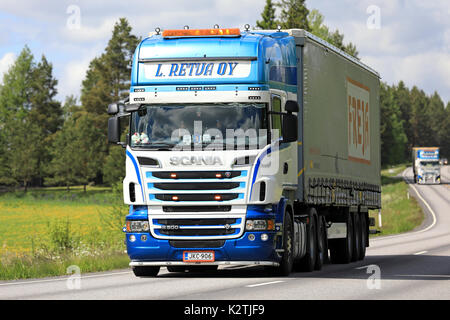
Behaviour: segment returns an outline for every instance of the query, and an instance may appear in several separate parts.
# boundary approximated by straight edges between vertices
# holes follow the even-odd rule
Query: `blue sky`
[[[200,28],[210,28],[216,23],[224,27],[243,27],[247,22],[253,26],[258,20],[265,4],[265,0],[170,0],[158,1],[70,0],[13,1],[0,0],[0,78],[21,51],[24,45],[28,45],[37,59],[43,54],[53,63],[55,76],[58,80],[58,100],[64,100],[65,96],[72,94],[79,97],[81,84],[90,61],[102,53],[110,37],[114,23],[121,17],[127,17],[135,34],[144,37],[157,26],[163,29],[181,28],[185,25]],[[357,46],[361,60],[379,72],[383,81],[392,84],[402,80],[410,87],[416,85],[428,94],[437,91],[446,103],[450,101],[450,5],[448,0],[307,0],[308,9],[317,9],[325,16],[325,22],[332,30],[337,29],[345,35],[344,42],[351,41]]]

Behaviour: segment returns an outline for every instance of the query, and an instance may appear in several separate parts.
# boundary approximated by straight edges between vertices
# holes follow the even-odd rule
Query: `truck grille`
[[[199,206],[163,206],[163,212],[173,213],[198,212],[227,212],[231,211],[231,206],[229,205],[222,206],[220,205],[215,206],[205,205],[201,205]]]
[[[201,218],[188,218],[185,217],[181,218],[155,218],[151,219],[152,232],[159,238],[182,239],[181,237],[187,237],[183,239],[190,239],[193,237],[199,237],[196,239],[205,239],[209,237],[215,238],[220,237],[228,238],[240,235],[243,230],[243,224],[244,218],[238,217],[226,217],[222,218],[218,217],[211,218],[207,217]]]
[[[177,248],[219,248],[224,246],[225,242],[225,240],[193,240],[195,241],[187,240],[170,240],[169,242],[172,247]]]
[[[180,229],[178,230],[161,230],[160,233],[164,235],[177,236],[220,236],[234,234],[235,232],[234,230],[230,230],[220,229],[217,230],[213,229]]]
[[[146,186],[149,193],[149,200],[153,201],[174,203],[185,202],[205,202],[205,205],[227,202],[234,203],[239,200],[244,200],[244,196],[246,188],[247,174],[247,170],[240,170],[238,171],[150,171],[146,172]]]

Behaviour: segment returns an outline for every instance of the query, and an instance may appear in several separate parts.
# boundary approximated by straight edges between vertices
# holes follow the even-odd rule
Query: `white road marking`
[[[65,276],[61,278],[52,279],[38,280],[24,281],[20,282],[16,282],[0,283],[0,286],[4,286],[19,285],[24,284],[22,285],[29,284],[41,283],[52,282],[65,281],[69,279],[71,276]],[[81,279],[92,278],[109,276],[126,274],[131,273],[131,271],[127,271],[125,272],[120,272],[112,273],[97,275],[91,275],[85,276],[81,275]]]
[[[372,265],[365,265],[367,266],[363,266],[355,268],[355,269],[359,270],[364,269],[366,269]]]
[[[419,198],[424,204],[432,215],[433,220],[432,224],[425,228],[425,229],[414,232],[409,232],[397,235],[383,237],[371,239],[372,241],[389,239],[413,235],[425,232],[429,230],[435,226],[437,222],[437,218],[435,213],[431,207],[427,202],[420,194],[416,188],[413,184],[414,183],[410,183],[409,185],[415,192]],[[406,183],[406,177],[405,175],[406,171],[410,168],[406,168],[402,174],[402,175]]]
[[[429,252],[427,251],[421,251],[419,252],[413,254],[415,255],[419,255]]]
[[[285,282],[283,281],[271,281],[273,282],[259,283],[260,284],[247,285],[246,287],[250,288],[255,287],[267,285],[279,283]]]
[[[450,278],[450,275],[396,275],[394,276],[403,277],[420,277],[437,278]]]

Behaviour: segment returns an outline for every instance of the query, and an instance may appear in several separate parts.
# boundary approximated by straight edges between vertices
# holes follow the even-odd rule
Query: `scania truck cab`
[[[441,179],[440,174],[440,170],[441,166],[439,160],[439,148],[435,147],[415,147],[412,151],[413,170],[415,182],[421,184],[439,184]]]
[[[319,52],[341,58],[342,70],[353,69],[339,75],[339,80],[352,86],[351,95],[365,95],[369,85],[375,98],[378,91],[378,75],[354,59],[303,30],[276,31],[257,31],[215,28],[209,29],[158,31],[141,42],[136,49],[133,60],[129,101],[108,106],[109,119],[108,130],[109,141],[126,147],[126,176],[123,181],[124,202],[130,206],[125,225],[127,252],[131,260],[130,265],[137,276],[156,276],[162,266],[173,272],[197,268],[215,269],[219,266],[240,265],[262,266],[280,275],[287,275],[296,267],[310,271],[320,268],[327,259],[330,245],[332,260],[347,262],[363,259],[368,242],[368,209],[380,207],[378,137],[377,100],[370,100],[373,122],[369,125],[369,107],[358,99],[355,117],[360,122],[354,148],[366,148],[362,159],[351,162],[353,170],[342,165],[344,156],[348,161],[347,132],[351,132],[357,121],[348,118],[352,111],[352,101],[347,106],[347,92],[340,96],[343,113],[337,121],[343,120],[342,133],[337,133],[344,147],[335,154],[326,155],[320,164],[320,137],[311,138],[312,144],[306,142],[307,136],[329,135],[334,124],[320,123],[320,119],[333,119],[318,108],[311,112],[319,114],[310,119],[311,129],[305,129],[306,108],[305,83],[309,71],[312,82],[321,65],[306,65],[304,61],[316,55],[312,50],[305,52],[306,43],[314,44]],[[126,116],[129,122],[127,141],[120,142],[120,120]],[[319,90],[311,82],[309,89],[315,95],[332,95],[325,86]],[[325,138],[333,150],[336,146],[332,138]],[[359,76],[362,70],[370,74],[366,80]],[[350,76],[366,83],[360,87]],[[367,156],[373,145],[372,158]],[[308,148],[308,155],[304,151],[304,143]],[[352,179],[352,174],[361,175]]]

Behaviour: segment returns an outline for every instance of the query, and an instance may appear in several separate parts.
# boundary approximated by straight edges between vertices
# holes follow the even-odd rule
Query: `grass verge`
[[[70,274],[68,266],[77,266],[82,273],[108,270],[127,267],[130,260],[125,252],[124,237],[122,232],[128,208],[122,202],[122,197],[120,189],[105,188],[88,188],[85,193],[81,187],[68,191],[64,188],[48,188],[31,190],[27,193],[21,192],[8,192],[0,195],[0,259],[0,280],[6,280],[44,277]]]
[[[376,228],[381,231],[381,235],[388,235],[401,233],[413,230],[415,228],[421,225],[424,219],[423,211],[414,197],[408,195],[409,193],[409,188],[402,178],[401,173],[406,169],[407,165],[405,164],[383,169],[381,173],[382,179],[382,228],[379,227],[378,215],[378,211],[370,211],[369,216],[376,218]]]

